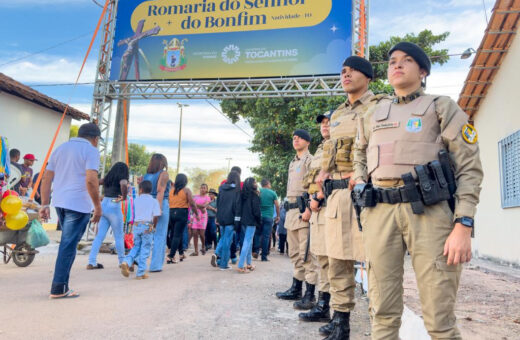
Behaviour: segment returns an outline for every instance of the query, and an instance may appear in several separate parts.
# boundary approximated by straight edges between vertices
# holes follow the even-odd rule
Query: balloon
[[[19,230],[24,228],[27,224],[29,220],[29,218],[26,212],[20,210],[18,213],[14,214],[10,214],[6,216],[6,225],[9,229],[14,230]]]
[[[7,196],[6,198],[2,199],[1,205],[0,206],[2,210],[3,211],[8,214],[15,214],[21,210],[22,206],[22,201],[19,197],[13,196]]]
[[[14,196],[18,197],[19,196],[17,192],[13,190],[7,190],[2,196],[2,198],[6,198],[8,196]]]

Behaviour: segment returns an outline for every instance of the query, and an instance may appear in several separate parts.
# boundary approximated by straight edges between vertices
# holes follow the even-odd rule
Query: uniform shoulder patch
[[[470,124],[465,124],[462,128],[462,136],[465,141],[470,144],[475,144],[478,140],[478,134],[475,128]]]

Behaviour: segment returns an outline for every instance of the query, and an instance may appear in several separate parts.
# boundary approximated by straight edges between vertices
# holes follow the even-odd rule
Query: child
[[[128,277],[130,272],[129,265],[137,262],[138,267],[136,279],[146,279],[149,277],[145,273],[146,263],[150,253],[153,236],[158,219],[161,214],[161,210],[157,200],[150,195],[152,191],[152,183],[146,180],[139,183],[139,196],[134,201],[134,214],[135,212],[133,233],[134,237],[134,246],[130,252],[123,261],[121,265],[121,272],[123,276]]]

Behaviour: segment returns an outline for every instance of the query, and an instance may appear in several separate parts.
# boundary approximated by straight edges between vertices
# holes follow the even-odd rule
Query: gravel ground
[[[77,299],[49,300],[48,295],[54,267],[56,244],[51,244],[39,253],[32,265],[26,268],[18,268],[12,262],[6,265],[0,264],[0,301],[3,311],[0,315],[0,338],[59,339],[296,339],[322,339],[317,330],[323,323],[304,323],[298,321],[298,312],[292,308],[292,302],[279,300],[273,295],[277,291],[287,289],[291,282],[291,265],[288,257],[274,254],[270,257],[271,261],[267,263],[255,261],[257,271],[245,275],[232,271],[221,272],[209,265],[210,255],[191,257],[179,264],[165,265],[163,273],[151,273],[148,281],[122,277],[118,268],[116,255],[100,254],[99,261],[106,269],[89,271],[85,269],[87,256],[78,254],[71,273],[71,287],[82,295]],[[352,339],[369,339],[369,321],[367,313],[367,301],[358,295],[358,304],[352,316]]]
[[[510,267],[500,266],[488,261],[476,259],[471,261],[469,265],[465,265],[462,275],[458,293],[455,313],[458,319],[458,325],[464,339],[479,340],[493,340],[520,339],[520,270]],[[404,280],[405,304],[417,314],[422,316],[416,283],[409,256],[405,263],[405,276]]]

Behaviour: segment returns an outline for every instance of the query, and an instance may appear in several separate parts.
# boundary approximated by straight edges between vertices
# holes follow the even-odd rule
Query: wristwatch
[[[460,223],[464,226],[470,228],[474,228],[474,219],[470,217],[462,216],[464,217],[462,217],[455,219],[455,223]]]

